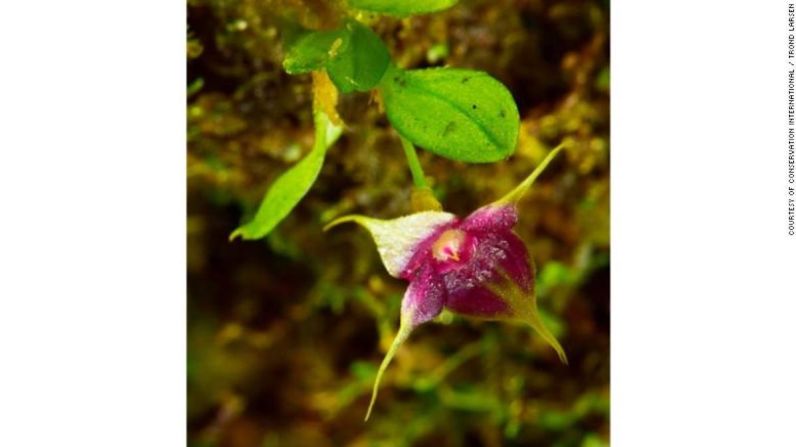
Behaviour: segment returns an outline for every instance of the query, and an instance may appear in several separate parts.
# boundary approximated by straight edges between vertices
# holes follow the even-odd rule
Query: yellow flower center
[[[435,259],[439,261],[447,261],[451,260],[456,261],[460,261],[460,255],[466,236],[464,231],[456,229],[449,229],[442,233],[432,246],[432,253]]]

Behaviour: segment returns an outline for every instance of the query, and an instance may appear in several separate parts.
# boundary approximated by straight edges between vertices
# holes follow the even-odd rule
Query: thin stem
[[[414,146],[410,141],[401,136],[400,138],[407,160],[408,164],[415,186],[422,188],[427,188],[427,183]]]

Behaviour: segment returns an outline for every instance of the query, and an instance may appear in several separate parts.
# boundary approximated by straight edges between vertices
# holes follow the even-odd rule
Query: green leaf
[[[345,45],[348,38],[347,30],[341,29],[328,31],[311,31],[298,38],[288,49],[283,64],[285,71],[290,74],[300,74],[324,68],[329,60]]]
[[[412,15],[423,14],[444,10],[456,4],[459,0],[348,0],[349,6],[362,10],[401,17]]]
[[[387,72],[381,85],[387,117],[400,135],[426,150],[447,158],[472,163],[492,162],[507,158],[515,151],[519,128],[519,114],[511,94],[503,84],[483,72],[463,69],[439,68],[419,70],[402,70],[394,68]]]
[[[275,181],[266,194],[253,220],[237,228],[230,236],[230,241],[239,236],[248,240],[261,238],[265,236],[283,220],[304,196],[308,191],[316,179],[323,164],[326,151],[336,140],[340,136],[342,128],[332,124],[324,113],[320,111],[315,111],[315,141],[311,152],[303,159],[284,173]]]
[[[308,32],[296,40],[289,48],[282,65],[289,74],[299,74],[326,68],[330,77],[340,91],[344,93],[355,91],[367,91],[373,89],[381,80],[390,63],[389,51],[379,37],[372,30],[356,21],[351,20],[338,30]]]
[[[330,77],[340,91],[344,93],[355,91],[368,91],[375,87],[382,78],[390,63],[390,53],[380,38],[372,30],[356,21],[349,21],[344,28],[346,38],[344,43],[336,55],[330,59],[326,67]]]

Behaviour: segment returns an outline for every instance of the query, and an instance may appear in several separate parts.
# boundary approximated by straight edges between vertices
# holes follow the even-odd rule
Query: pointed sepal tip
[[[372,391],[372,395],[364,420],[366,422],[368,421],[378,395],[379,384],[386,369],[392,360],[401,344],[407,339],[412,330],[411,319],[411,315],[402,315],[399,330],[381,363],[376,376]]]
[[[561,150],[569,146],[569,142],[563,142],[551,151],[526,179],[523,180],[520,184],[507,194],[492,205],[501,205],[516,204],[530,188],[538,177],[542,174],[545,169]]]

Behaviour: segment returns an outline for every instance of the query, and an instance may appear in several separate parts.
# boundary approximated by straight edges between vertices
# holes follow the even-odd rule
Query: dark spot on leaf
[[[501,109],[499,112],[499,117],[504,118],[506,117],[506,113],[505,110]]]
[[[464,85],[466,83],[471,79],[469,78],[471,77],[467,76],[461,79],[463,80],[461,81]]]
[[[472,108],[473,110],[477,109],[477,105],[476,104],[472,104]]]
[[[454,131],[456,127],[456,123],[453,121],[449,122],[448,122],[444,130],[442,135],[445,136],[449,135],[450,133]]]

